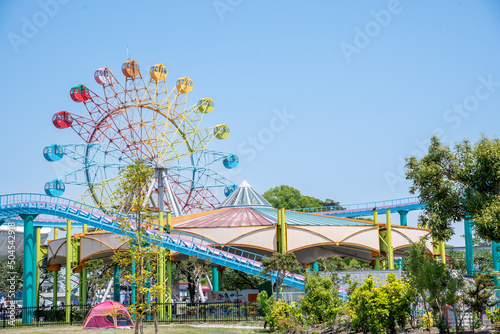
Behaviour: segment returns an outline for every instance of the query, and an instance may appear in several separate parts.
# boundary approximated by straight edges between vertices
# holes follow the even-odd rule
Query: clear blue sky
[[[0,170],[0,193],[33,192],[42,193],[45,182],[56,177],[54,167],[43,159],[42,148],[48,144],[82,142],[73,132],[57,130],[50,121],[53,113],[62,110],[83,114],[83,107],[71,101],[68,92],[73,85],[83,83],[97,90],[92,74],[96,68],[106,66],[118,73],[128,46],[131,56],[145,68],[157,63],[165,63],[171,83],[180,76],[190,75],[195,87],[188,100],[194,104],[200,97],[211,96],[217,108],[203,123],[209,125],[225,122],[232,128],[229,139],[215,143],[211,148],[238,154],[242,163],[231,177],[236,184],[246,180],[260,192],[277,185],[287,184],[297,188],[304,194],[324,199],[331,198],[344,203],[353,203],[407,197],[409,184],[403,177],[402,158],[421,153],[433,132],[439,132],[444,141],[452,143],[463,138],[476,140],[482,133],[497,137],[500,120],[500,3],[496,1],[449,0],[435,1],[263,1],[251,0],[161,1],[42,1],[3,1],[0,5],[2,78],[0,91],[2,95],[0,131],[3,140]],[[417,216],[414,212],[410,220],[414,224]]]

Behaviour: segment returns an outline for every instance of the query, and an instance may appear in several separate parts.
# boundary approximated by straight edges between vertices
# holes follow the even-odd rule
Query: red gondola
[[[55,127],[61,129],[67,128],[71,126],[73,121],[73,119],[70,113],[66,111],[60,111],[62,112],[55,113],[53,116],[52,120]]]
[[[72,87],[70,91],[70,95],[74,102],[84,102],[90,98],[90,94],[89,90],[86,86],[82,85],[77,85],[79,86]]]

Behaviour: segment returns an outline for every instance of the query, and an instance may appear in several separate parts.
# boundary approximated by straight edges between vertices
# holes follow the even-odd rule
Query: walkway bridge
[[[21,215],[33,216],[41,214],[67,219],[117,234],[133,237],[137,234],[133,229],[126,229],[118,222],[119,218],[127,218],[114,212],[105,212],[98,208],[64,198],[35,194],[24,193],[20,194],[0,195],[0,224],[8,218],[16,218]],[[236,248],[216,243],[210,240],[191,234],[173,229],[162,228],[167,232],[160,232],[156,224],[156,228],[148,229],[148,241],[183,254],[197,256],[210,262],[261,277],[266,277],[261,274],[263,256]],[[304,290],[304,276],[291,274],[285,277],[284,284]],[[53,224],[59,226],[60,222],[56,219]],[[49,220],[44,220],[47,226],[51,225]]]

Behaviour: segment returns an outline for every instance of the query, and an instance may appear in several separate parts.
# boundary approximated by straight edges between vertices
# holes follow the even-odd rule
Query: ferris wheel
[[[122,64],[122,70],[125,80],[122,84],[108,67],[96,69],[93,79],[103,88],[100,96],[82,83],[70,89],[70,95],[73,101],[83,104],[89,115],[84,116],[66,111],[56,112],[52,119],[54,126],[60,129],[72,128],[82,139],[84,143],[63,145],[53,144],[44,148],[44,156],[49,161],[58,161],[65,157],[78,163],[79,167],[45,184],[45,192],[52,196],[61,196],[68,184],[85,186],[82,201],[91,198],[96,205],[104,209],[114,208],[113,195],[120,180],[119,170],[139,160],[156,171],[148,186],[148,205],[155,210],[162,210],[164,204],[175,215],[204,211],[216,208],[219,203],[213,192],[214,188],[223,188],[226,197],[237,187],[219,172],[216,167],[231,169],[237,167],[239,161],[235,154],[212,151],[206,148],[214,138],[226,139],[231,131],[225,123],[206,128],[200,128],[201,120],[214,109],[214,101],[210,98],[203,98],[190,108],[187,103],[187,94],[193,90],[193,81],[188,77],[179,78],[171,90],[167,90],[167,68],[162,64],[152,65],[149,71],[150,77],[148,83],[143,79],[139,64],[132,59]]]

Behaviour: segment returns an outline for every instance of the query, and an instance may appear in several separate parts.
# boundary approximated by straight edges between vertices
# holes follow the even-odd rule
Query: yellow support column
[[[285,209],[283,208],[280,209],[281,215],[280,214],[281,218],[281,246],[282,248],[281,253],[283,253],[287,252],[287,239],[285,215]]]
[[[446,265],[446,256],[445,247],[445,243],[444,241],[440,241],[440,249],[441,259],[442,263]]]
[[[72,251],[71,224],[71,220],[67,218],[66,241],[66,249],[67,247],[66,256],[66,267],[65,302],[65,317],[66,323],[70,323],[70,318],[71,314],[70,314],[71,292],[71,267]]]
[[[374,223],[377,227],[378,230],[379,232],[378,224],[378,212],[379,211],[375,210],[373,212]],[[375,265],[374,269],[377,270],[381,269],[380,268],[380,256],[376,256],[375,259]],[[380,231],[379,233],[378,231],[379,238],[380,238]],[[379,244],[380,242],[380,240],[379,239]],[[379,247],[380,249],[380,246]]]
[[[171,322],[172,318],[172,267],[172,263],[170,255],[170,250],[166,250],[165,255],[167,259],[167,274],[168,278],[167,287],[167,308],[168,318]],[[171,228],[171,213],[167,212],[166,226],[168,230],[169,229]]]
[[[387,232],[386,240],[388,247],[388,269],[393,271],[394,267],[394,260],[392,243],[391,224],[391,220],[390,211],[388,208],[386,211],[386,221],[387,225],[386,234]]]

